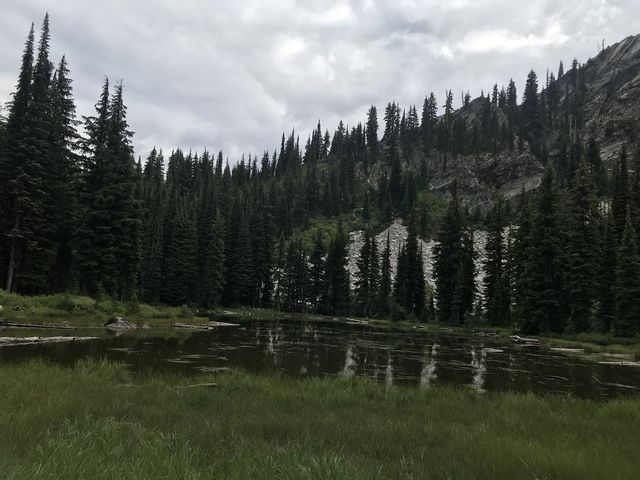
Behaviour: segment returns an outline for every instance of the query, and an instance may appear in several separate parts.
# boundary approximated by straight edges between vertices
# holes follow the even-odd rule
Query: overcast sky
[[[340,118],[350,125],[365,118],[368,105],[375,104],[380,109],[394,98],[404,107],[415,103],[420,108],[425,94],[433,90],[441,105],[445,89],[453,89],[457,102],[463,89],[475,95],[513,77],[521,94],[527,72],[533,67],[542,78],[547,67],[556,70],[561,59],[568,65],[574,56],[582,62],[597,54],[597,42],[614,43],[627,36],[639,33],[640,3],[636,0],[388,0],[333,1],[329,0],[217,0],[92,1],[86,0],[2,0],[0,20],[0,101],[7,101],[16,83],[22,48],[31,22],[36,22],[36,33],[46,10],[50,13],[52,58],[57,62],[62,53],[67,54],[79,114],[92,114],[104,76],[124,80],[126,101],[136,152],[144,157],[154,145],[165,149],[222,150],[234,162],[242,152],[260,154],[279,145],[280,132],[294,128],[301,133],[301,144],[319,118],[332,133]]]

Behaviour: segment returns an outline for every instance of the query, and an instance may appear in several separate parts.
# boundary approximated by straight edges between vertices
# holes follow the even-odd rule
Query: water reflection
[[[437,350],[438,346],[435,342],[431,348],[429,354],[429,349],[425,347],[425,359],[421,373],[420,380],[420,386],[426,389],[430,387],[433,381],[437,379],[437,373],[436,375],[437,365]]]
[[[312,324],[294,321],[250,321],[237,328],[222,328],[206,332],[159,334],[153,331],[143,332],[144,336],[125,335],[118,337],[107,336],[96,341],[0,347],[0,361],[16,362],[38,357],[54,362],[70,365],[83,358],[107,358],[129,365],[134,372],[154,370],[189,372],[200,371],[217,371],[222,368],[239,368],[254,372],[282,371],[292,375],[311,376],[337,375],[349,378],[357,375],[372,378],[387,384],[413,384],[426,389],[435,385],[467,385],[479,392],[496,390],[529,391],[540,393],[559,393],[594,398],[640,394],[640,368],[633,363],[597,362],[584,357],[542,348],[525,348],[515,345],[497,343],[491,339],[415,331],[392,331],[363,326],[320,322]]]
[[[353,347],[349,346],[346,352],[346,356],[344,365],[340,373],[341,376],[348,378],[355,376],[357,365],[357,356],[353,351]]]
[[[484,392],[484,379],[486,371],[486,349],[484,348],[478,349],[472,345],[471,350],[471,367],[473,372],[472,387],[479,392]]]

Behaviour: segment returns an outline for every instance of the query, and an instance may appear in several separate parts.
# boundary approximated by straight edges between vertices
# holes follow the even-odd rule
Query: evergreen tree
[[[632,223],[631,214],[627,214],[622,240],[618,252],[615,288],[615,319],[613,327],[614,334],[621,337],[631,337],[637,334],[640,330],[640,257],[638,253],[636,235]]]
[[[434,264],[434,275],[436,286],[438,317],[441,322],[459,322],[459,317],[454,310],[454,297],[457,289],[461,292],[458,285],[462,276],[462,265],[461,261],[463,249],[462,243],[463,225],[457,194],[454,188],[453,195],[437,236],[438,242],[434,248],[435,259]]]
[[[490,325],[501,326],[507,326],[511,324],[510,303],[510,289],[506,265],[505,240],[504,232],[505,227],[502,198],[498,198],[491,212],[487,234],[486,253],[486,259],[484,263],[485,276],[484,281],[484,305],[487,321]]]
[[[347,237],[343,229],[342,222],[340,221],[335,235],[332,239],[328,250],[325,271],[325,282],[323,300],[323,313],[337,315],[347,315],[350,309],[350,285],[349,272],[347,268]]]
[[[630,205],[630,193],[627,162],[626,147],[623,143],[618,161],[615,166],[613,178],[612,193],[612,200],[611,207],[618,240],[621,239],[624,231],[627,211]]]
[[[0,244],[0,258],[2,262],[2,281],[6,280],[5,289],[11,292],[14,288],[14,276],[19,257],[18,249],[22,234],[20,230],[20,219],[16,217],[15,197],[17,170],[25,161],[24,145],[27,134],[26,126],[28,109],[32,96],[32,88],[34,49],[34,28],[32,24],[26,41],[17,85],[11,102],[9,106],[9,112],[4,132],[4,138],[0,153],[0,231],[3,235]]]
[[[321,308],[321,302],[324,292],[325,264],[325,259],[326,253],[322,237],[318,232],[315,237],[312,251],[309,260],[309,274],[308,297],[308,301],[313,311],[318,313]]]
[[[610,331],[614,322],[615,314],[615,305],[614,288],[616,280],[617,262],[617,245],[615,227],[612,214],[608,212],[604,220],[604,230],[602,246],[600,250],[600,259],[598,271],[598,275],[599,281],[597,282],[598,290],[598,326],[600,331],[605,333]]]
[[[535,149],[538,145],[541,140],[543,127],[541,116],[538,94],[538,86],[537,75],[532,69],[527,78],[523,97],[522,110],[522,114],[524,125],[524,133],[526,137]]]
[[[559,333],[563,331],[565,325],[563,311],[565,295],[562,287],[563,279],[562,249],[563,241],[560,231],[559,208],[559,200],[553,171],[549,166],[545,172],[538,194],[536,208],[534,213],[530,238],[530,245],[526,252],[524,259],[524,283],[528,286],[525,294],[522,299],[520,327],[524,333],[533,334],[549,331]]]
[[[49,20],[47,14],[43,22],[29,98],[22,126],[23,134],[19,141],[14,144],[15,176],[9,182],[9,195],[10,209],[14,214],[6,236],[9,240],[9,262],[7,284],[7,290],[12,291],[19,283],[21,292],[30,293],[38,293],[46,289],[56,256],[56,246],[53,241],[53,226],[51,222],[51,187],[48,175],[51,168],[51,155],[49,137],[51,126],[51,112],[50,87],[52,68],[49,58]]]
[[[375,301],[377,296],[379,279],[379,270],[376,241],[374,236],[370,231],[364,234],[364,241],[357,260],[357,266],[358,270],[356,274],[355,287],[355,300],[358,311],[358,313],[366,317],[374,316],[375,312]]]
[[[76,282],[74,275],[74,253],[80,210],[78,193],[80,189],[80,171],[79,158],[76,153],[79,139],[76,129],[79,122],[75,119],[75,108],[66,60],[63,56],[56,71],[51,88],[51,126],[49,139],[51,161],[49,175],[51,187],[51,222],[55,229],[53,236],[56,252],[55,262],[49,282],[49,290],[65,291],[73,288]]]
[[[567,328],[573,332],[583,332],[588,330],[592,313],[592,306],[595,293],[594,286],[597,269],[597,255],[598,236],[597,227],[598,221],[597,202],[591,178],[584,160],[579,165],[569,196],[568,216],[565,252],[567,267],[565,286],[568,296],[570,312]]]
[[[379,316],[384,316],[388,315],[390,311],[389,299],[392,286],[391,276],[390,251],[390,238],[388,233],[387,235],[386,245],[382,254],[380,268],[380,280],[376,304],[375,308],[376,312]]]

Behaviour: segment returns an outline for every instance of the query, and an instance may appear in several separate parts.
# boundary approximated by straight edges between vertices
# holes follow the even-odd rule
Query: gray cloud
[[[287,0],[207,1],[203,0],[109,1],[61,0],[53,4],[44,0],[4,0],[0,22],[0,101],[7,101],[15,84],[24,40],[31,21],[38,26],[46,9],[51,15],[53,57],[67,53],[79,114],[91,114],[104,76],[124,80],[126,100],[137,153],[145,156],[151,147],[222,150],[232,159],[278,146],[281,132],[296,127],[303,140],[319,118],[332,132],[340,118],[351,125],[363,119],[370,103],[382,107],[391,100],[420,106],[424,95],[432,90],[441,101],[447,88],[476,95],[513,77],[520,89],[530,67],[543,76],[546,68],[556,69],[559,59],[569,63],[574,56],[583,62],[597,53],[597,42],[612,43],[636,32],[640,4],[633,0],[533,0],[526,2],[499,0],[397,0],[393,1],[365,0]]]

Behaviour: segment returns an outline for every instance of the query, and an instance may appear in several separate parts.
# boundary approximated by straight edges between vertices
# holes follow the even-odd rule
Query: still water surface
[[[278,371],[295,376],[368,377],[387,384],[401,384],[427,388],[437,385],[451,385],[464,386],[480,392],[493,391],[507,391],[568,394],[580,397],[601,398],[640,394],[640,365],[613,357],[599,357],[554,351],[545,347],[527,347],[499,342],[486,337],[462,336],[443,332],[429,333],[418,330],[396,331],[365,326],[330,323],[313,323],[287,320],[283,321],[244,321],[237,327],[222,327],[206,332],[163,334],[149,330],[140,335],[103,336],[95,341],[0,347],[0,362],[16,362],[38,357],[68,366],[83,358],[105,358],[127,364],[134,372],[163,371],[195,372],[238,368],[253,372],[269,372]]]

